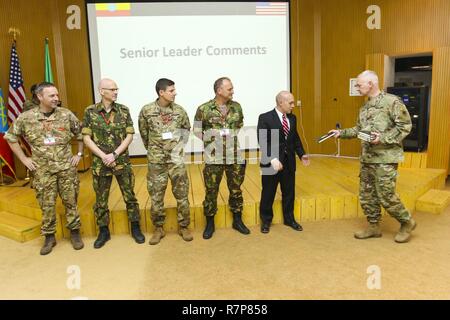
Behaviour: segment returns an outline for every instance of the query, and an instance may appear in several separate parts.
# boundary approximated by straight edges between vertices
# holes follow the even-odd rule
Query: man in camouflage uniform
[[[24,101],[22,109],[23,109],[23,112],[30,110],[36,107],[39,107],[39,100],[37,96],[35,91],[37,86],[37,84],[33,84],[30,89],[31,95],[32,93],[32,97],[29,101],[28,99]]]
[[[111,79],[102,79],[99,84],[99,92],[101,96],[101,102],[87,107],[84,114],[82,133],[85,144],[93,153],[92,171],[93,175],[93,187],[96,194],[96,201],[94,205],[94,212],[100,231],[98,237],[94,243],[94,248],[101,248],[110,238],[110,232],[108,227],[110,220],[108,204],[109,194],[113,176],[115,176],[127,207],[128,218],[131,223],[131,235],[137,243],[145,243],[145,238],[140,229],[139,220],[140,220],[139,207],[134,191],[135,178],[132,170],[128,152],[128,146],[132,142],[134,131],[133,124],[129,110],[126,106],[116,103],[118,92],[117,84]]]
[[[401,243],[409,241],[412,230],[416,227],[416,223],[395,192],[398,163],[403,161],[403,152],[402,141],[409,133],[412,127],[410,116],[406,107],[398,97],[380,91],[376,73],[372,71],[365,71],[358,76],[357,87],[361,94],[368,97],[368,101],[361,107],[356,126],[352,128],[340,130],[331,130],[338,138],[356,138],[361,131],[371,134],[371,141],[362,140],[361,168],[360,173],[360,202],[370,226],[366,230],[355,232],[355,238],[360,239],[382,236],[379,223],[381,218],[381,210],[380,205],[384,207],[389,214],[400,222],[401,226],[399,231],[395,237],[395,241]]]
[[[139,114],[139,129],[144,146],[147,150],[148,166],[147,185],[149,194],[151,198],[151,217],[155,230],[149,244],[154,245],[158,244],[165,235],[163,227],[165,221],[164,202],[164,197],[169,177],[171,181],[173,194],[177,201],[177,218],[179,225],[179,233],[186,242],[194,239],[188,229],[190,221],[190,207],[188,199],[189,181],[184,162],[184,146],[189,137],[190,125],[189,119],[185,110],[174,102],[176,94],[175,83],[171,80],[163,78],[158,80],[156,84],[157,100],[144,106]]]
[[[232,227],[243,234],[250,234],[249,230],[242,221],[243,198],[241,188],[245,174],[245,161],[240,152],[237,135],[243,124],[243,115],[241,105],[232,100],[234,92],[232,83],[229,78],[223,77],[215,81],[214,86],[215,98],[199,106],[195,115],[194,134],[203,141],[205,149],[205,167],[203,173],[206,192],[203,207],[207,222],[203,235],[204,240],[211,238],[215,230],[214,217],[217,212],[217,198],[220,184],[224,171],[226,175],[228,188],[230,192],[229,201],[230,210],[233,214],[233,222]]]
[[[55,207],[57,195],[59,194],[65,207],[67,222],[66,227],[71,230],[71,241],[74,249],[78,250],[84,247],[80,234],[80,218],[77,209],[77,201],[79,190],[79,181],[76,169],[82,154],[83,147],[80,122],[70,110],[63,108],[57,108],[58,96],[58,90],[53,84],[44,82],[37,86],[36,91],[40,104],[38,108],[34,108],[21,114],[15,121],[5,136],[11,148],[24,165],[35,174],[34,185],[36,196],[42,211],[42,223],[41,232],[45,237],[45,242],[39,254],[45,255],[51,252],[56,243],[55,235],[56,229],[56,214]],[[18,143],[20,137],[24,137],[32,148],[32,157],[27,157]],[[79,153],[73,157],[71,149],[71,139],[76,136],[79,142],[78,147]]]

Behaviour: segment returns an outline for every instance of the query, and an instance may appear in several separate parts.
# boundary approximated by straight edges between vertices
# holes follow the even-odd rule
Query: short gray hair
[[[379,81],[377,73],[371,70],[366,70],[364,71],[358,75],[358,78],[362,78],[370,81],[374,84],[378,85]]]
[[[36,95],[38,94],[42,94],[42,92],[45,88],[52,87],[56,87],[53,83],[47,82],[42,82],[38,84],[37,85],[34,91]]]
[[[218,90],[222,85],[225,80],[227,80],[231,82],[231,80],[227,77],[222,77],[218,79],[214,82],[214,93],[217,93]]]

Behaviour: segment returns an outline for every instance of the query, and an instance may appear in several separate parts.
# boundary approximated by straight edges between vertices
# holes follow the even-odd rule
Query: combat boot
[[[401,226],[399,231],[394,238],[395,242],[400,243],[405,243],[409,241],[411,236],[411,232],[416,228],[417,224],[412,218],[411,219],[405,222],[401,222]]]
[[[156,227],[156,228],[152,236],[152,237],[149,242],[150,245],[155,245],[159,243],[161,239],[165,236],[165,233],[163,227]]]
[[[210,239],[212,236],[215,230],[214,217],[215,216],[206,216],[207,223],[205,229],[203,233],[203,238],[206,239]]]
[[[181,227],[180,225],[179,232],[180,236],[186,241],[191,241],[193,240],[193,236],[192,235],[188,229],[187,227]]]
[[[106,242],[110,240],[110,234],[108,226],[102,226],[101,228],[100,226],[100,231],[98,237],[94,243],[94,248],[98,249],[102,247]]]
[[[145,237],[142,233],[140,229],[140,225],[138,221],[134,221],[136,222],[131,222],[131,234],[134,239],[136,243],[141,244],[145,242]]]
[[[234,213],[233,215],[233,219],[232,228],[243,234],[247,235],[250,234],[250,230],[245,226],[242,220],[241,215],[240,213]]]
[[[49,235],[45,235],[45,241],[43,246],[40,251],[40,255],[45,255],[49,254],[52,250],[52,249],[56,244],[56,240],[54,234],[47,234]]]
[[[381,230],[380,227],[379,222],[375,222],[377,223],[369,223],[369,225],[367,229],[355,232],[353,236],[357,239],[365,239],[374,237],[377,238],[382,236]]]
[[[79,229],[73,229],[75,230],[71,230],[71,241],[72,245],[75,250],[79,250],[83,248],[84,246],[84,244],[81,238],[80,231]]]

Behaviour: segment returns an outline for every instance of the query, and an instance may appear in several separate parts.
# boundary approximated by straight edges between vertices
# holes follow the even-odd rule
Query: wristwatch
[[[77,156],[82,157],[83,156],[82,152],[78,152],[77,155]]]
[[[118,157],[118,155],[114,150],[113,153],[112,153],[115,159],[119,158]]]

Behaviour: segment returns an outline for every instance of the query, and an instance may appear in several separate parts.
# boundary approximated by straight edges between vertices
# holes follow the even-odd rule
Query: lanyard
[[[103,112],[100,112],[100,113],[104,120],[107,125],[109,125],[111,121],[112,115],[113,117],[112,110],[111,112],[108,119],[107,120]]]

